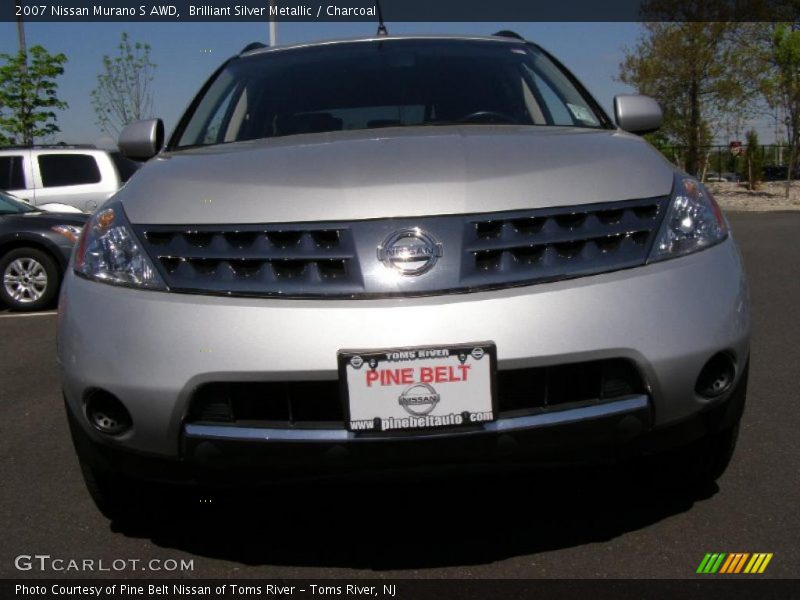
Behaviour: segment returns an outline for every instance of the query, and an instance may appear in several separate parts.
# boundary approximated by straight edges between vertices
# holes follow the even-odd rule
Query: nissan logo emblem
[[[411,416],[424,416],[432,412],[441,399],[440,394],[430,385],[423,383],[417,383],[406,388],[398,398],[399,403]]]
[[[442,255],[442,245],[430,235],[418,228],[410,228],[394,232],[387,237],[377,250],[378,258],[384,265],[397,271],[403,275],[419,275],[429,270]]]

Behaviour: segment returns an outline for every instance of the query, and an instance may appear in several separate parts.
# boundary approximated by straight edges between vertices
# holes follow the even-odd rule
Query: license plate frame
[[[476,342],[374,349],[343,349],[336,352],[345,429],[355,433],[388,434],[402,432],[435,432],[481,425],[497,420],[497,352],[495,342]],[[378,404],[370,407],[364,391],[368,378],[376,385],[373,397]],[[460,406],[463,410],[451,412]],[[358,382],[363,373],[364,381]],[[371,371],[377,375],[366,375]],[[412,372],[410,380],[408,370]]]

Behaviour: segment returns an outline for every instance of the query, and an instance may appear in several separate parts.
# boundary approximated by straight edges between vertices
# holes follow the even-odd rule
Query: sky
[[[154,93],[154,116],[164,119],[167,131],[171,131],[185,108],[209,75],[226,59],[253,41],[268,42],[268,25],[264,23],[25,23],[27,46],[41,44],[51,53],[63,52],[69,59],[59,80],[59,97],[68,103],[69,108],[58,112],[58,122],[61,132],[54,141],[109,144],[96,121],[90,98],[102,68],[102,56],[115,54],[122,32],[127,32],[132,41],[145,42],[151,45],[151,60],[157,65],[152,86]],[[633,48],[642,30],[638,23],[395,23],[388,22],[389,33],[491,34],[501,29],[511,29],[548,50],[570,69],[610,114],[614,95],[633,92],[631,88],[615,80],[625,47]],[[368,22],[320,23],[280,22],[278,26],[277,40],[279,44],[373,35],[377,25]],[[1,22],[0,27],[0,53],[17,52],[16,22]],[[768,143],[775,136],[766,128],[759,127],[762,143]]]

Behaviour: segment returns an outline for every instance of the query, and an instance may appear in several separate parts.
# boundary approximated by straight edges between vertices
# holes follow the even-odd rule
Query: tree
[[[793,173],[798,167],[798,157],[800,153],[800,23],[766,23],[755,25],[762,30],[761,34],[753,37],[762,41],[756,81],[769,106],[782,112],[789,146],[789,158],[787,171],[786,194],[788,198]]]
[[[56,78],[64,73],[63,65],[68,59],[63,53],[51,55],[41,45],[35,45],[26,52],[20,52],[15,55],[0,54],[0,135],[4,143],[32,145],[37,137],[52,135],[60,130],[56,123],[56,109],[62,110],[68,107],[67,103],[58,98]]]
[[[118,53],[115,57],[103,56],[103,72],[97,76],[98,84],[92,92],[92,105],[97,117],[97,125],[110,135],[116,136],[129,123],[151,116],[153,98],[150,86],[153,79],[153,72],[156,66],[150,59],[150,45],[143,43],[130,41],[127,33],[123,32],[118,47]]]
[[[619,79],[637,89],[639,93],[650,95],[658,100],[664,111],[663,132],[672,143],[685,147],[682,166],[689,172],[695,174],[701,169],[703,162],[701,147],[711,142],[711,126],[732,111],[743,110],[746,105],[742,100],[745,89],[738,77],[738,64],[743,60],[737,45],[738,24],[731,22],[701,21],[708,16],[693,14],[688,10],[701,5],[684,0],[681,12],[674,14],[671,21],[649,22],[644,24],[645,31],[633,49],[626,49],[624,59],[620,66]],[[674,22],[678,18],[687,18],[686,22]],[[663,19],[663,7],[658,14]]]
[[[746,135],[747,144],[745,154],[745,158],[742,175],[748,183],[748,189],[752,191],[756,189],[757,185],[763,178],[763,149],[759,143],[757,132],[754,130],[749,130]]]

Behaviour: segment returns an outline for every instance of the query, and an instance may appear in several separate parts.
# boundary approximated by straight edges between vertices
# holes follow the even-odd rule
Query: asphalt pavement
[[[0,577],[176,577],[353,578],[368,577],[495,578],[586,577],[633,578],[692,577],[706,552],[766,552],[775,554],[763,577],[800,577],[800,401],[797,384],[800,362],[800,212],[790,213],[731,213],[729,217],[744,254],[751,291],[754,324],[748,403],[736,454],[729,469],[714,487],[693,492],[667,493],[638,485],[621,469],[603,468],[482,474],[412,475],[391,480],[376,478],[274,487],[262,492],[212,498],[186,498],[185,505],[152,515],[138,524],[109,522],[95,509],[84,487],[68,434],[55,359],[55,314],[22,316],[0,311],[0,531]],[[17,570],[15,557],[38,554],[54,559],[103,561],[104,571]],[[191,570],[166,571],[182,561],[191,561]]]

